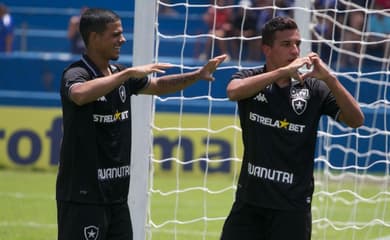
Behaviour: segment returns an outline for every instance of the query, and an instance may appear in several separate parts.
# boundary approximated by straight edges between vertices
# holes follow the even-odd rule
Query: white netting
[[[308,8],[303,8],[290,0],[262,0],[253,2],[228,0],[186,0],[160,0],[158,4],[158,17],[156,21],[156,61],[173,63],[177,66],[171,72],[184,72],[197,68],[208,58],[222,52],[230,54],[231,60],[223,64],[214,75],[217,79],[212,83],[201,82],[177,94],[155,98],[156,108],[153,126],[154,142],[149,192],[150,200],[148,215],[149,239],[218,239],[226,216],[234,199],[235,188],[239,172],[242,153],[241,133],[235,104],[226,98],[225,90],[231,74],[240,69],[263,65],[263,60],[260,51],[259,29],[269,16],[310,14],[310,22],[298,22],[299,26],[311,33],[302,40],[308,47],[301,52],[311,49],[318,52],[344,85],[360,103],[366,118],[364,126],[356,130],[346,127],[327,118],[321,119],[316,152],[316,188],[313,200],[313,239],[390,239],[390,114],[387,109],[390,105],[389,55],[390,11],[379,4],[387,5],[389,1],[350,1],[340,0],[306,1]],[[214,12],[225,9],[230,17],[242,11],[245,19],[251,19],[257,23],[244,22],[237,18],[234,24],[221,27],[219,19],[211,17],[207,26],[203,15],[209,7],[214,7]]]

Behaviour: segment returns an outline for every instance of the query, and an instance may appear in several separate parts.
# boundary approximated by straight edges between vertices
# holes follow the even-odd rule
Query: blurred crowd
[[[312,11],[311,19],[312,25],[310,26],[313,40],[312,50],[320,53],[325,62],[337,56],[331,52],[340,52],[338,57],[340,66],[348,66],[352,64],[357,64],[359,57],[363,53],[368,53],[383,58],[389,58],[390,34],[390,0],[351,0],[347,1],[325,0],[314,0],[311,7],[317,11]],[[227,54],[233,59],[239,59],[256,61],[262,59],[260,48],[261,42],[260,33],[265,22],[275,16],[289,16],[294,18],[294,0],[210,0],[210,6],[203,16],[203,20],[209,27],[209,33],[216,36],[215,50]],[[213,41],[209,38],[203,50],[198,57],[203,60],[209,58],[211,54],[210,46]]]
[[[335,52],[339,53],[338,60],[341,66],[346,66],[357,63],[363,52],[382,58],[389,58],[390,38],[390,0],[348,0],[344,1],[330,0],[313,0],[311,8],[317,11],[311,11],[311,23],[310,27],[313,41],[312,49],[320,54],[325,61],[335,57]],[[209,0],[209,8],[202,14],[202,19],[209,29],[208,33],[215,36],[215,41],[210,36],[201,48],[201,52],[196,53],[196,57],[203,60],[219,53],[227,53],[230,59],[238,59],[254,61],[262,60],[260,48],[261,44],[260,32],[265,22],[275,16],[289,16],[294,18],[294,2],[299,0]],[[6,5],[0,3],[0,52],[9,52],[13,51],[14,27],[13,18]],[[68,30],[69,52],[79,54],[85,50],[78,29],[80,15],[70,17]],[[179,13],[169,6],[171,0],[160,0],[159,5],[159,13],[176,17]],[[80,14],[88,8],[84,7],[80,9]]]
[[[210,0],[211,7],[203,15],[203,19],[210,29],[209,33],[217,36],[216,44],[217,50],[228,55],[232,59],[238,59],[240,55],[244,60],[253,60],[251,61],[262,60],[259,49],[261,44],[260,34],[263,24],[274,16],[289,16],[293,17],[293,13],[290,7],[293,7],[293,0],[240,0],[238,3],[233,0]],[[209,57],[212,39],[209,38],[204,49],[199,58],[203,60]],[[236,5],[236,7],[227,7],[232,5]],[[221,38],[227,38],[230,40],[224,40]]]
[[[15,35],[14,32],[15,28],[12,16],[8,9],[8,6],[0,2],[0,52],[9,53],[14,50],[14,39]],[[80,13],[77,15],[71,16],[68,23],[67,36],[69,43],[69,52],[75,54],[80,54],[84,52],[85,48],[82,38],[79,32],[79,22],[81,14],[89,7],[84,6],[80,9]]]
[[[319,52],[326,59],[330,59],[331,48],[334,47],[340,51],[339,64],[342,66],[353,66],[357,64],[360,56],[365,53],[384,58],[389,58],[390,36],[390,0],[357,0],[343,1],[343,5],[341,1],[329,0],[315,0],[314,8],[319,10],[313,16],[313,20],[316,24],[312,35],[312,39],[317,40],[325,40],[325,42],[332,42],[333,46],[329,44],[313,44],[313,50]]]

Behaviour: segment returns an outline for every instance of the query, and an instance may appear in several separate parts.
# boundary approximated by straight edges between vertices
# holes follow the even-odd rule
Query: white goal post
[[[133,239],[146,239],[148,196],[148,184],[150,160],[150,156],[152,144],[151,125],[150,125],[154,108],[152,96],[142,95],[131,98],[132,120],[132,133],[131,176],[128,205],[129,204],[133,228]],[[134,66],[152,63],[154,58],[155,32],[155,18],[156,0],[136,0],[134,9],[134,32],[133,47],[133,59],[132,63]]]

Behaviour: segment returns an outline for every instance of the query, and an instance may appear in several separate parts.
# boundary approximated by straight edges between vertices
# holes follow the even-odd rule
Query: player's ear
[[[269,55],[271,51],[271,46],[264,44],[262,44],[261,47],[262,51],[265,56],[269,56]]]
[[[89,43],[93,43],[97,41],[99,37],[99,34],[96,32],[90,32],[88,37],[89,39]]]

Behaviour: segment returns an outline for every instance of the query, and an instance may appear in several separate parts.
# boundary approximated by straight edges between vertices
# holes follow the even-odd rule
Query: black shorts
[[[127,240],[132,239],[132,228],[129,210],[128,203],[108,205],[99,205],[75,203],[61,201],[57,201],[57,211],[58,233],[58,240],[67,240],[71,239],[86,240]]]
[[[271,240],[281,240],[290,239],[309,240],[311,237],[311,209],[297,211],[279,210],[256,207],[242,202],[234,202],[232,209],[224,224],[222,232],[221,240]]]

